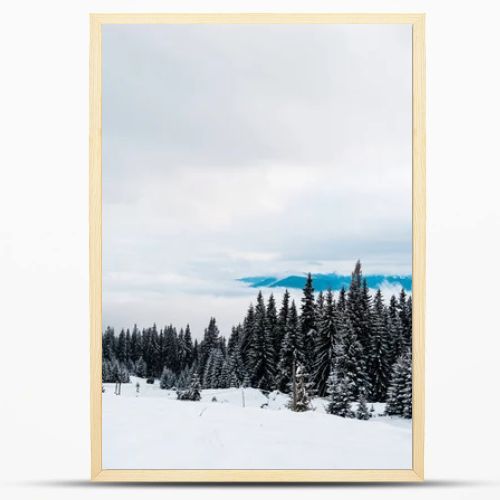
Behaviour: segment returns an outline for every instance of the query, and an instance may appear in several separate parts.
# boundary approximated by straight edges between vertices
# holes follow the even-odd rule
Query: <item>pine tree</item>
[[[284,341],[281,351],[277,377],[278,389],[283,392],[288,392],[289,388],[289,383],[292,378],[292,373],[294,359],[300,363],[304,363],[304,348],[295,302],[292,301],[289,314]]]
[[[176,330],[172,325],[170,325],[164,329],[162,350],[163,350],[164,365],[168,367],[173,372],[177,375],[180,371],[181,367],[180,350],[179,342]]]
[[[102,344],[102,359],[112,360],[114,358],[115,344],[115,337],[113,328],[108,326],[105,331],[103,335]]]
[[[334,307],[333,296],[331,289],[327,291],[325,303],[322,307],[321,321],[318,325],[318,334],[316,338],[314,357],[315,358],[313,379],[317,393],[322,398],[326,393],[328,379],[333,369],[335,358],[335,346],[338,341],[337,324]]]
[[[411,300],[406,298],[406,293],[403,287],[400,293],[398,304],[398,309],[402,332],[401,346],[402,352],[406,352],[409,349],[411,349],[411,344],[412,334],[411,329],[412,325],[411,310]]]
[[[147,375],[147,367],[145,362],[142,356],[136,361],[135,366],[134,372],[137,377],[145,378]]]
[[[339,292],[339,296],[337,302],[337,307],[339,314],[345,314],[347,309],[346,292],[344,287],[343,286]]]
[[[217,326],[215,318],[211,317],[208,326],[204,332],[204,337],[200,345],[199,350],[199,368],[202,373],[205,371],[207,362],[211,352],[215,348],[216,348],[219,342],[219,330]]]
[[[351,405],[349,383],[344,377],[339,377],[335,370],[333,371],[329,378],[327,389],[327,391],[331,398],[330,402],[325,409],[327,413],[339,416],[345,418],[353,418],[354,414],[351,409]]]
[[[118,360],[120,363],[124,363],[127,358],[127,346],[125,338],[125,330],[122,329],[120,332],[120,335],[118,335],[118,342],[116,346],[116,356]]]
[[[102,382],[105,383],[110,383],[115,382],[113,370],[113,363],[108,359],[103,358],[102,369]]]
[[[411,357],[408,352],[399,358],[393,367],[391,382],[389,387],[386,407],[385,411],[387,415],[396,415],[408,418],[412,418],[412,378]]]
[[[305,359],[304,360],[305,367],[308,372],[313,371],[314,355],[314,348],[316,332],[316,312],[313,283],[311,273],[308,273],[305,285],[303,291],[300,322],[303,339]]]
[[[368,360],[368,374],[370,378],[371,386],[371,395],[372,401],[384,402],[386,397],[391,375],[389,333],[388,328],[387,313],[384,307],[382,295],[380,289],[376,293],[373,304],[371,333]]]
[[[115,375],[115,380],[116,382],[125,383],[130,383],[130,378],[129,373],[124,363],[116,362]]]
[[[248,372],[250,365],[250,354],[251,348],[253,341],[253,336],[255,328],[255,310],[253,304],[250,304],[243,322],[243,326],[241,338],[240,343],[240,350],[243,361]]]
[[[353,330],[364,351],[368,351],[370,336],[370,297],[366,280],[362,277],[361,262],[358,260],[353,271],[346,304],[347,311]]]
[[[404,343],[402,329],[398,309],[396,296],[392,295],[389,302],[388,311],[387,309],[389,333],[390,351],[388,361],[391,366],[394,364],[404,351]]]
[[[361,390],[368,394],[371,388],[364,356],[363,348],[360,342],[359,342],[348,318],[344,317],[341,327],[342,331],[342,343],[336,349],[336,367],[338,371],[346,381],[349,381],[349,397],[351,401],[355,401]]]
[[[131,361],[135,364],[142,355],[142,338],[139,330],[135,323],[131,334],[130,349],[130,355]]]
[[[323,291],[320,291],[316,300],[315,309],[315,320],[316,330],[319,330],[321,325],[323,321],[323,317],[325,312],[325,297],[323,293]]]
[[[184,359],[186,367],[191,367],[193,363],[194,359],[193,350],[194,349],[191,332],[189,323],[187,325],[184,334]]]
[[[242,383],[244,379],[247,374],[243,361],[241,354],[240,343],[238,342],[230,349],[228,356],[228,370],[230,381],[231,386],[238,387]]]
[[[362,284],[362,292],[361,296],[362,314],[363,321],[362,326],[362,335],[360,339],[359,339],[363,346],[366,355],[370,349],[371,327],[371,305],[372,299],[369,293],[369,290],[366,278],[364,278]]]
[[[281,347],[278,343],[278,318],[277,314],[276,303],[272,293],[269,297],[266,309],[266,336],[271,346],[273,354],[272,364],[273,366],[273,372],[275,374],[279,356],[279,351]]]
[[[183,370],[186,365],[186,350],[185,345],[184,332],[183,328],[181,328],[177,337],[178,350],[178,354],[179,366],[180,364],[179,370]]]
[[[221,368],[219,376],[218,385],[219,388],[229,388],[230,386],[231,380],[227,358],[223,358]]]
[[[371,414],[368,408],[365,396],[364,393],[360,394],[359,400],[358,407],[355,413],[355,417],[359,420],[368,420],[371,418]]]
[[[209,355],[209,357],[206,363],[205,368],[203,379],[203,388],[219,388],[221,371],[224,358],[220,346],[216,346],[218,347],[212,349]]]
[[[278,369],[280,361],[281,353],[286,332],[288,320],[290,305],[289,306],[290,295],[287,289],[286,289],[283,296],[281,305],[278,316],[278,319],[274,344],[276,365],[277,369],[277,377],[278,375]],[[278,380],[275,381],[278,383]]]
[[[252,336],[252,341],[249,352],[250,375],[253,387],[259,388],[265,390],[270,390],[274,384],[274,356],[272,339],[270,337],[267,327],[266,310],[262,294],[263,293],[259,292],[255,309],[255,315],[254,330]]]
[[[192,374],[191,368],[185,367],[180,373],[176,381],[176,387],[180,389],[186,389],[189,385],[189,384]]]

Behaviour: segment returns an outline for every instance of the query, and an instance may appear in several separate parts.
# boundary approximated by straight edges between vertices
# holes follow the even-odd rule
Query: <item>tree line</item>
[[[193,340],[189,325],[179,330],[170,325],[158,330],[156,325],[140,330],[135,326],[116,335],[112,327],[108,327],[103,334],[103,382],[128,382],[130,373],[153,381],[158,377],[163,388],[187,388],[195,374],[203,389],[248,386],[266,391],[279,390],[286,393],[293,392],[299,374],[300,390],[306,399],[314,395],[331,397],[329,412],[350,417],[350,402],[386,402],[386,413],[411,418],[412,380],[411,369],[412,321],[412,299],[402,288],[398,297],[393,295],[385,305],[380,288],[371,296],[359,260],[353,272],[349,289],[342,288],[336,298],[331,290],[315,295],[312,277],[308,275],[299,305],[292,300],[287,289],[278,306],[272,293],[265,302],[262,292],[258,292],[255,304],[250,305],[241,323],[233,327],[227,340],[219,331],[215,318],[211,318],[201,341]]]

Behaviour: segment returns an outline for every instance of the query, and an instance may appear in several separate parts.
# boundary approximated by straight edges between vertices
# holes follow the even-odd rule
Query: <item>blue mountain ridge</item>
[[[306,275],[293,275],[283,278],[278,278],[271,276],[243,277],[236,280],[242,282],[253,288],[260,288],[264,287],[271,288],[279,288],[302,289],[306,282]],[[334,273],[329,274],[312,274],[314,290],[319,291],[324,291],[330,289],[337,291],[343,287],[347,289],[350,285],[351,279],[351,275],[341,275]],[[395,285],[399,285],[407,291],[411,291],[412,285],[412,275],[379,275],[366,275],[365,277],[369,288],[376,289],[380,287],[384,284]]]

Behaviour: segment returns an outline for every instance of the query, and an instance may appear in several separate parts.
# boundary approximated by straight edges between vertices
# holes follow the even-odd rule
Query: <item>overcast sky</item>
[[[103,322],[117,327],[190,323],[199,338],[211,314],[218,319],[224,334],[242,315],[255,292],[235,281],[237,277],[312,272],[350,272],[359,257],[366,273],[411,274],[411,26],[400,25],[104,25],[103,30]]]

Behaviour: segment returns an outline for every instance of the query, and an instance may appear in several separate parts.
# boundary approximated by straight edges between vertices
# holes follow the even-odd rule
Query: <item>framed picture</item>
[[[91,319],[91,478],[97,481],[256,482],[423,481],[424,405],[425,143],[424,14],[93,14],[90,18],[90,286]]]

